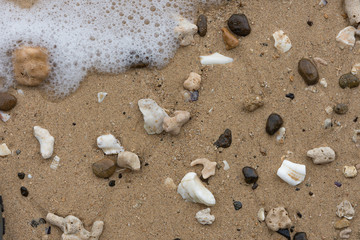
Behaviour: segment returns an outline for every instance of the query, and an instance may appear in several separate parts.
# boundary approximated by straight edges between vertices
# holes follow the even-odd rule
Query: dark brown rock
[[[206,35],[207,31],[207,17],[205,15],[201,15],[198,17],[197,24],[196,24],[198,28],[198,34],[202,37],[204,37]]]
[[[359,78],[354,75],[350,73],[346,73],[348,74],[343,74],[339,79],[339,83],[340,87],[344,89],[345,88],[347,87],[352,88],[358,87],[360,82]]]
[[[229,18],[228,22],[228,26],[231,31],[235,34],[239,36],[246,36],[250,34],[251,30],[247,17],[243,14],[234,14]]]
[[[230,146],[232,142],[232,134],[230,129],[226,129],[223,134],[221,134],[219,138],[214,144],[217,148],[222,147],[222,148],[226,148],[230,147]]]
[[[116,166],[113,160],[105,158],[101,160],[94,163],[93,162],[92,169],[94,174],[98,177],[103,178],[107,178],[111,176],[115,171],[116,170]]]
[[[255,169],[251,167],[244,167],[242,170],[245,180],[245,182],[249,184],[254,183],[256,183],[258,179],[258,175]]]
[[[319,75],[316,67],[309,59],[303,58],[299,61],[298,66],[298,71],[299,73],[302,77],[307,85],[312,85],[316,84],[319,80]]]
[[[0,93],[0,110],[4,111],[8,111],[15,107],[17,100],[15,96],[11,94],[7,93]]]
[[[272,113],[268,118],[266,124],[266,132],[270,135],[272,135],[276,133],[281,127],[283,123],[283,120],[280,115],[276,114],[277,113]]]
[[[348,106],[345,104],[340,103],[336,105],[335,105],[333,109],[335,113],[340,114],[340,115],[345,114],[348,110]]]

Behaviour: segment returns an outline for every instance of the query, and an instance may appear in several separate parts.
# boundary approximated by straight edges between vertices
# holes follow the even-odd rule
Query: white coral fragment
[[[103,92],[99,92],[97,95],[98,99],[98,103],[101,103],[105,98],[108,94],[109,93]]]
[[[181,128],[185,123],[189,121],[190,117],[190,113],[186,111],[175,111],[174,114],[176,116],[172,117],[166,116],[163,120],[163,129],[167,132],[173,135],[177,135],[180,133],[181,129]]]
[[[215,220],[215,216],[210,214],[211,210],[210,208],[206,208],[206,209],[201,210],[197,212],[195,217],[200,224],[207,225],[211,225]]]
[[[160,134],[163,130],[163,122],[165,117],[168,117],[168,115],[154,100],[150,99],[141,99],[138,101],[138,105],[140,110],[143,115],[144,119],[144,127],[147,133],[150,134]]]
[[[284,160],[280,168],[278,169],[277,174],[280,178],[289,184],[293,186],[295,186],[299,184],[304,181],[306,174],[306,166],[301,164],[297,164],[287,160]]]
[[[214,197],[212,193],[204,186],[198,176],[193,172],[189,172],[183,178],[178,186],[177,192],[182,196],[182,198],[188,201],[196,203],[201,203],[208,206],[214,206],[216,202]]]
[[[34,136],[36,137],[40,144],[40,151],[43,158],[46,159],[50,158],[52,156],[54,148],[54,137],[50,135],[49,131],[45,129],[38,126],[34,126]]]
[[[193,161],[192,161],[190,165],[193,166],[200,164],[204,166],[202,172],[202,177],[205,179],[209,178],[211,176],[215,175],[216,165],[217,165],[216,162],[213,162],[205,158],[200,158],[202,159],[197,159]]]
[[[5,143],[4,143],[0,145],[0,156],[3,157],[4,157],[11,154],[11,152]]]
[[[285,53],[291,49],[292,45],[290,40],[288,36],[284,34],[285,33],[281,30],[277,30],[273,35],[274,41],[275,39],[274,47],[280,51],[281,53]]]
[[[308,151],[307,154],[308,157],[312,158],[314,164],[325,164],[334,161],[336,156],[334,150],[329,147],[318,147],[320,148],[315,148],[311,150]]]
[[[216,53],[206,56],[200,56],[200,61],[202,65],[206,65],[221,64],[225,64],[233,62],[233,59],[229,57],[227,57],[216,52]]]
[[[197,26],[193,24],[181,15],[180,15],[173,16],[178,23],[179,24],[175,27],[174,31],[180,42],[180,45],[183,46],[187,46],[195,43],[193,35],[196,34],[198,30]]]
[[[101,148],[106,155],[117,154],[124,151],[124,149],[122,145],[121,147],[120,141],[115,138],[112,134],[106,134],[108,135],[103,135],[98,137],[97,140],[97,144],[99,148]]]

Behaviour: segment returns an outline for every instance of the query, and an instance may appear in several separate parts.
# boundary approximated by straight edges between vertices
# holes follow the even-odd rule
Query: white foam
[[[107,0],[71,0],[67,1],[47,0],[41,0],[37,2],[29,9],[21,8],[14,3],[7,0],[0,0],[0,77],[5,78],[5,89],[14,84],[12,72],[11,53],[14,49],[22,45],[46,47],[50,53],[50,62],[52,69],[49,79],[42,86],[47,90],[54,91],[56,96],[60,97],[67,95],[76,89],[89,70],[95,69],[100,72],[118,73],[127,69],[130,65],[142,62],[157,67],[163,67],[174,54],[179,45],[173,30],[176,25],[175,21],[172,17],[174,13],[179,13],[192,20],[199,4],[220,3],[222,0],[136,0],[132,1],[124,0],[111,1]]]

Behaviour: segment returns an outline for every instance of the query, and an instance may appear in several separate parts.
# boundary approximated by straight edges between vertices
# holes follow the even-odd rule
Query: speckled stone
[[[231,31],[235,34],[239,36],[245,36],[249,35],[251,31],[251,27],[250,26],[247,18],[246,15],[242,14],[233,14],[228,20],[228,26]]]
[[[360,83],[360,81],[358,77],[350,73],[346,73],[348,74],[343,74],[339,79],[339,83],[340,87],[344,89],[345,88],[347,87],[352,88],[358,87]]]
[[[111,176],[115,171],[116,170],[116,166],[113,160],[105,158],[101,160],[94,163],[93,162],[92,168],[93,172],[97,177],[102,178],[107,178]]]
[[[270,114],[267,120],[266,125],[266,132],[270,135],[274,135],[281,127],[283,123],[283,120],[280,115],[276,114],[277,113],[273,113],[271,114]]]
[[[15,107],[17,102],[17,98],[13,95],[8,93],[0,93],[0,110],[4,111],[8,111]]]
[[[299,73],[302,77],[307,85],[313,85],[319,82],[319,76],[318,71],[316,67],[309,59],[303,58],[299,61],[298,66],[298,71]]]
[[[206,16],[201,14],[198,18],[197,23],[198,30],[198,34],[202,37],[204,37],[206,35],[207,31],[207,18]]]
[[[348,106],[345,104],[340,103],[336,105],[335,105],[333,109],[335,113],[340,114],[340,115],[345,114],[348,110]]]

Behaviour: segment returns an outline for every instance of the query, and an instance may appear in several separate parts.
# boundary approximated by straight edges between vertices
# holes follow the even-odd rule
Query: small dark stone
[[[49,234],[47,235],[51,234],[51,227],[50,225],[47,229],[46,227],[45,233],[46,231],[46,234]]]
[[[21,193],[22,196],[27,197],[29,194],[28,190],[27,189],[27,188],[22,186],[20,189]]]
[[[300,191],[300,188],[296,187],[298,188],[295,188],[295,191]]]
[[[235,34],[239,36],[246,36],[250,34],[251,30],[247,17],[243,14],[233,14],[228,20],[228,26],[231,31]]]
[[[308,20],[307,23],[310,27],[311,26],[313,25],[313,21]]]
[[[111,187],[115,186],[115,180],[111,180],[109,183],[110,188]]]
[[[239,201],[234,201],[233,199],[233,204],[236,211],[242,208],[242,203]]]
[[[41,218],[38,220],[39,224],[46,224],[46,220],[43,218]]]
[[[297,216],[300,218],[302,218],[302,214],[299,212],[297,212]]]
[[[16,154],[19,155],[21,152],[21,150],[16,150]]]
[[[207,18],[206,16],[201,14],[198,18],[197,22],[196,26],[197,24],[198,30],[198,34],[202,37],[204,37],[206,35],[207,31]]]
[[[291,240],[290,233],[289,229],[280,229],[276,232],[283,236],[289,240]]]
[[[39,224],[36,220],[32,220],[30,224],[33,228],[37,228]]]
[[[180,238],[176,238],[173,240],[182,240]]]
[[[272,135],[276,133],[281,127],[283,123],[283,120],[280,115],[276,114],[277,113],[274,113],[270,114],[267,120],[266,125],[266,132],[270,135]]]
[[[121,179],[122,177],[122,173],[119,173],[118,178]]]
[[[11,94],[7,93],[0,93],[0,110],[4,111],[8,111],[15,107],[17,100],[15,96]]]
[[[238,229],[236,230],[240,232],[242,230],[240,228],[236,228]]]
[[[335,105],[333,109],[335,113],[340,114],[340,115],[345,114],[348,110],[348,106],[345,104],[340,103],[336,105]]]
[[[232,134],[230,129],[226,129],[223,134],[221,134],[219,138],[214,144],[217,148],[222,147],[222,148],[226,148],[230,147],[230,146],[232,142]]]
[[[313,192],[310,191],[309,194],[311,196],[313,196]]]
[[[255,169],[251,167],[244,167],[242,170],[243,174],[245,178],[245,182],[249,184],[254,183],[256,183],[258,179],[258,175]]]
[[[290,228],[290,232],[293,233],[294,231],[295,226],[291,226]]]
[[[317,83],[319,79],[319,76],[318,71],[316,67],[309,59],[303,58],[299,61],[298,66],[298,71],[299,73],[302,77],[307,85],[313,85]]]
[[[355,117],[353,121],[355,124],[358,120],[358,117]]]
[[[190,101],[193,101],[191,102],[196,101],[197,101],[199,96],[199,92],[197,91],[190,91]]]
[[[19,179],[24,179],[25,177],[25,173],[21,172],[19,172],[18,175]]]
[[[307,240],[307,236],[305,232],[298,232],[294,235],[293,240]]]
[[[115,171],[116,170],[116,166],[113,160],[105,158],[92,164],[92,169],[94,174],[98,177],[103,178],[107,178],[111,176]]]
[[[352,88],[358,87],[360,83],[360,81],[358,77],[350,73],[346,73],[348,74],[343,74],[339,79],[339,83],[340,87],[344,89],[345,88],[347,87]]]
[[[286,93],[286,97],[291,99],[292,101],[295,97],[296,96],[292,93],[288,93],[287,95]]]
[[[337,187],[341,187],[342,185],[340,182],[336,181],[334,183]]]
[[[258,184],[255,182],[252,187],[253,191],[254,190],[258,187]]]

